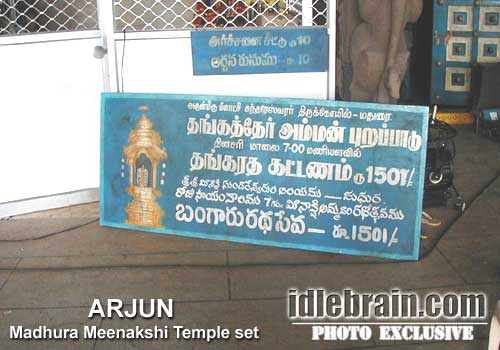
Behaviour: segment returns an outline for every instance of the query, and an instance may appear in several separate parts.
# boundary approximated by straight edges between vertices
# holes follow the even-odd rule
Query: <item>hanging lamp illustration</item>
[[[127,214],[126,224],[154,228],[163,228],[162,219],[164,212],[156,201],[162,194],[157,186],[158,178],[159,165],[161,161],[166,161],[168,156],[166,150],[162,146],[163,142],[159,133],[153,129],[153,123],[148,117],[146,113],[150,110],[149,106],[140,106],[139,109],[142,113],[136,125],[136,128],[131,131],[128,138],[128,145],[123,148],[123,152],[127,161],[129,169],[129,185],[126,190],[132,197],[132,201],[127,206],[125,210]]]

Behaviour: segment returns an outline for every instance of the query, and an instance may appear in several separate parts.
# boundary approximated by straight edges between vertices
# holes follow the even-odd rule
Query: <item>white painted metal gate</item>
[[[0,145],[2,160],[0,171],[0,217],[33,210],[70,204],[97,199],[97,190],[86,191],[55,197],[53,201],[47,200],[47,196],[99,187],[99,119],[100,91],[189,93],[233,95],[320,98],[334,98],[334,71],[323,73],[268,74],[229,76],[192,76],[190,31],[214,28],[330,25],[331,32],[335,30],[335,1],[318,0],[55,0],[0,0],[0,104],[2,108]],[[101,46],[108,52],[102,59],[94,58],[95,48]],[[330,38],[330,66],[334,67],[334,36]],[[24,200],[41,196],[40,200]]]
[[[0,0],[0,93],[1,119],[0,154],[2,159],[0,169],[0,204],[0,217],[53,206],[57,206],[92,198],[87,195],[79,196],[69,195],[58,199],[58,204],[46,198],[26,204],[22,200],[98,187],[99,181],[99,97],[103,84],[101,61],[92,57],[93,47],[102,43],[101,33],[98,29],[97,5],[95,0],[66,1]]]

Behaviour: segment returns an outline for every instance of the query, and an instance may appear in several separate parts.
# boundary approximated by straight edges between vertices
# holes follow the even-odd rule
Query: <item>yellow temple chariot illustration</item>
[[[133,197],[132,201],[128,204],[125,210],[127,214],[126,224],[155,228],[163,228],[162,219],[164,212],[155,200],[163,194],[157,189],[157,175],[159,168],[159,162],[167,160],[167,151],[161,147],[163,142],[159,133],[153,129],[153,124],[146,114],[149,110],[149,106],[142,106],[138,109],[143,113],[137,123],[136,128],[131,131],[128,138],[128,145],[122,150],[125,156],[129,167],[129,185],[126,191]]]

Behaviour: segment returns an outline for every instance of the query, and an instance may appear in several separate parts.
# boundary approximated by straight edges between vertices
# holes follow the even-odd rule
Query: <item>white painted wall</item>
[[[128,34],[129,38],[125,44],[125,55],[123,75],[125,92],[157,92],[220,95],[271,97],[309,98],[327,99],[327,73],[260,74],[250,75],[202,76],[192,76],[192,61],[191,44],[189,33],[181,35],[177,32],[177,37],[162,37],[161,33],[157,33],[158,37],[154,39],[140,38],[140,35]],[[121,72],[121,61],[123,46],[123,41],[120,37],[116,42],[116,50],[118,71]]]
[[[1,108],[0,127],[0,203],[29,198],[90,188],[99,186],[99,126],[100,94],[103,85],[101,61],[93,58],[93,47],[99,43],[99,37],[62,40],[67,38],[67,33],[30,35],[30,40],[45,41],[23,43],[23,36],[3,37],[0,42],[0,104]]]
[[[0,102],[1,110],[0,155],[3,163],[0,169],[0,217],[42,208],[38,205],[20,206],[15,202],[15,208],[4,203],[31,198],[99,187],[100,93],[103,89],[102,61],[93,57],[93,48],[102,41],[100,32],[73,32],[4,37],[0,38]],[[193,76],[189,31],[168,32],[140,33],[128,34],[125,51],[124,84],[126,92],[160,92],[194,94],[312,98],[327,99],[328,73],[269,74],[224,76]],[[110,49],[109,66],[111,90],[115,90],[121,67],[121,58],[123,43],[120,32],[108,41],[116,44]],[[58,207],[52,202],[51,207]]]

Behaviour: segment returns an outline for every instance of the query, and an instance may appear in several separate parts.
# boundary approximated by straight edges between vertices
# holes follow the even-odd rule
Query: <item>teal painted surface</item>
[[[101,137],[101,225],[151,232],[307,250],[414,260],[418,259],[427,136],[428,108],[311,100],[213,96],[153,94],[102,94]],[[149,105],[148,117],[161,137],[168,157],[165,163],[165,184],[156,183],[161,195],[157,201],[165,213],[162,219],[163,228],[151,228],[126,224],[127,214],[124,209],[133,198],[126,192],[130,181],[127,164],[122,167],[123,152],[129,141],[129,134],[135,128],[140,117],[139,106]],[[244,166],[241,174],[236,173],[231,161],[240,157],[255,158],[262,167]],[[398,143],[384,145],[392,130],[400,136]],[[269,127],[272,123],[274,132],[265,134],[263,126]],[[206,166],[220,155],[222,163]],[[204,166],[196,154],[206,157]],[[242,149],[230,148],[241,141]],[[226,111],[238,105],[240,110]],[[289,139],[300,135],[301,141]],[[200,109],[201,103],[211,107]]]
[[[445,0],[441,5],[439,0],[434,0],[432,67],[430,100],[432,104],[469,107],[472,103],[472,98],[469,87],[470,81],[470,71],[473,65],[491,60],[500,60],[499,49],[500,41],[496,42],[500,37],[500,30],[498,26],[498,21],[500,17],[500,0],[482,0],[477,6],[474,0]],[[457,73],[449,73],[450,81],[446,85],[447,73],[451,69],[458,69]],[[484,42],[485,38],[494,42]],[[450,28],[450,24],[459,26]],[[460,42],[465,39],[466,43]]]
[[[496,122],[500,121],[500,109],[496,108],[498,109],[486,109],[481,111],[482,115],[484,120],[488,122]]]

